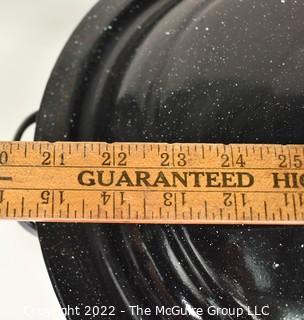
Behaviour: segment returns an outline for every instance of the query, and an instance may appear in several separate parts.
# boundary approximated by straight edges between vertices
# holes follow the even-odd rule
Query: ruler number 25
[[[279,154],[278,157],[279,163],[279,167],[283,168],[287,168],[289,163],[289,159],[287,155],[283,154]],[[300,155],[293,155],[295,156],[291,157],[291,165],[292,165],[296,168],[301,168],[303,166],[303,162]]]

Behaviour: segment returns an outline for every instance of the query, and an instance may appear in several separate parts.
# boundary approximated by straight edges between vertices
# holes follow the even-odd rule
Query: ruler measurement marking
[[[207,202],[205,199],[204,204],[205,213],[204,211],[205,215],[205,220],[209,219],[208,218],[208,213]]]
[[[292,163],[290,149],[291,148],[287,148],[288,150],[289,165],[289,169],[290,168],[292,167]]]
[[[38,219],[44,218],[53,219],[70,217],[70,205],[75,197],[83,197],[84,207],[81,212],[81,204],[75,201],[75,219],[81,218],[86,221],[98,218],[104,219],[103,210],[97,202],[94,192],[98,193],[102,191],[112,192],[113,203],[109,202],[110,206],[105,206],[110,214],[106,218],[109,222],[125,220],[141,220],[143,216],[146,221],[158,219],[154,209],[158,206],[160,218],[164,223],[184,221],[189,224],[193,220],[218,223],[224,221],[257,222],[257,216],[261,223],[279,222],[304,223],[303,218],[302,201],[299,192],[293,187],[288,190],[283,185],[284,170],[293,179],[303,174],[304,167],[296,168],[292,161],[293,154],[304,153],[304,148],[294,145],[287,146],[261,145],[255,145],[197,144],[173,144],[133,143],[109,144],[96,142],[54,143],[41,142],[29,143],[19,142],[3,143],[2,150],[10,151],[9,162],[1,163],[0,170],[7,170],[7,174],[0,175],[1,192],[0,207],[0,219],[5,216],[25,219],[34,217]],[[237,187],[212,190],[197,190],[191,185],[184,186],[180,183],[174,187],[164,188],[163,181],[152,189],[143,189],[144,184],[128,188],[124,187],[126,181],[114,188],[105,186],[100,188],[84,186],[80,188],[66,181],[62,188],[61,183],[57,185],[51,184],[36,183],[34,179],[48,177],[48,171],[51,167],[63,177],[73,171],[64,171],[68,169],[91,170],[95,173],[94,169],[101,170],[102,166],[94,155],[103,150],[110,150],[111,158],[111,166],[106,166],[107,170],[111,169],[125,171],[129,174],[128,170],[162,170],[166,175],[169,169],[178,172],[188,172],[192,170],[204,171],[208,170],[217,172],[221,175],[226,172],[230,173],[239,172],[244,172],[254,170],[259,173],[258,177],[270,174],[272,170],[279,173],[279,182],[280,186],[277,190],[267,187],[253,190]],[[234,200],[234,212],[223,207],[214,199],[225,192],[232,192]],[[257,194],[256,202],[248,211],[241,201],[240,193],[249,194]],[[229,154],[232,163],[230,168],[224,168],[216,165],[216,155],[220,156],[224,153]],[[120,160],[115,152],[120,150],[128,150],[128,161],[132,166],[121,166],[116,163]],[[243,152],[248,157],[251,167],[239,168],[235,163],[236,157]],[[171,166],[150,166],[159,163],[159,155],[164,149],[170,157]],[[40,194],[36,191],[50,191],[50,204],[39,209]],[[116,193],[124,191],[129,198],[128,205],[117,208]],[[61,155],[68,154],[74,165],[57,165],[56,155],[59,151]],[[184,150],[189,157],[185,166],[177,166],[177,160],[178,150]],[[65,197],[66,203],[63,210],[60,206],[60,201],[55,192],[59,191],[72,191]],[[202,193],[206,195],[200,213],[198,204],[193,205],[191,200]],[[160,196],[166,192],[172,192],[170,207],[165,208]],[[186,194],[192,194],[185,206],[179,203],[179,192]],[[50,153],[51,165],[42,165],[41,162],[46,156],[41,157],[45,149]],[[277,157],[283,153],[288,167],[280,167]],[[24,174],[28,168],[28,174],[34,177],[33,182],[29,179],[19,179],[19,174]],[[138,154],[131,153],[132,146],[144,156],[145,162],[139,160]],[[285,209],[279,208],[281,193],[285,198]],[[134,201],[140,207],[135,207],[135,217],[132,213],[130,201]],[[251,159],[251,146],[253,153],[257,151],[257,158]],[[29,197],[26,192],[33,191],[34,197]],[[203,166],[201,158],[206,160],[207,167]],[[209,153],[205,154],[204,147],[209,147]],[[77,217],[78,211],[83,216]],[[263,151],[268,154],[265,159]],[[14,168],[26,169],[18,171]],[[37,167],[37,171],[30,170]],[[266,198],[267,193],[272,196]],[[90,192],[90,197],[85,197]],[[97,180],[97,175],[93,177]],[[89,179],[90,175],[85,178]]]
[[[177,218],[177,204],[176,193],[174,193],[174,214],[176,220]]]
[[[27,158],[27,144],[25,144],[24,147],[24,157]]]
[[[21,215],[23,218],[24,210],[24,197],[22,197],[21,204]]]
[[[175,167],[175,154],[174,145],[171,145],[172,160],[173,167]]]
[[[9,214],[9,203],[7,200],[6,205],[6,215],[8,218]]]
[[[264,211],[266,220],[269,220],[268,213],[267,202],[266,201],[262,202],[264,203]]]
[[[201,147],[202,159],[206,158],[205,157],[204,145],[202,143]]]
[[[237,220],[238,213],[238,209],[237,202],[236,193],[235,192],[233,193],[234,197],[235,209],[235,216]]]
[[[144,215],[144,219],[146,219],[147,218],[146,213],[146,198],[144,193],[143,202]]]
[[[293,208],[295,220],[298,220],[297,213],[296,205],[295,196],[293,192],[292,195]]]
[[[52,217],[54,217],[55,209],[55,193],[54,195],[55,191],[56,190],[52,190],[52,201],[51,199],[52,204],[51,202],[52,210],[51,208],[52,212],[51,210]]]
[[[183,167],[185,171],[190,170],[212,170],[217,169],[220,171],[234,170],[237,168],[215,167],[194,167],[188,166],[190,167]],[[176,169],[176,167],[170,166],[128,166],[127,169],[164,169],[162,170]],[[271,170],[286,171],[286,168],[278,167],[269,167],[265,168],[261,167],[238,167],[237,170],[262,170],[260,171],[267,170]],[[101,168],[101,166],[95,165],[63,165],[65,166],[59,165],[53,165],[52,168],[62,168],[63,171],[66,168]],[[6,164],[2,166],[14,168],[14,167],[27,168],[45,168],[47,171],[48,165],[22,165],[20,164],[16,165],[12,165]],[[288,170],[295,171],[299,171],[297,172],[304,171],[304,167],[302,168],[287,168]],[[112,169],[124,168],[124,166],[118,165],[116,166],[107,166],[107,168],[114,168]]]
[[[113,150],[112,148],[113,156],[113,166],[115,166],[115,146],[113,143]]]
[[[99,219],[101,215],[100,205],[98,202],[97,207],[97,215]]]
[[[0,176],[0,180],[5,181],[11,181],[14,179],[10,176]]]
[[[48,188],[48,190],[55,191],[61,191],[59,190],[65,191],[86,192],[98,192],[106,190],[104,189],[89,189],[73,188],[75,189],[69,188]],[[246,191],[247,194],[280,194],[285,193],[287,194],[295,192],[293,191],[265,191],[253,190],[251,191]],[[145,191],[141,189],[124,189],[120,188],[118,189],[106,189],[107,191],[118,192],[139,192],[144,193]],[[187,190],[186,193],[223,193],[223,191],[219,190]],[[2,186],[2,190],[22,190],[26,191],[33,190],[31,191],[38,190],[46,190],[43,188],[23,188],[19,187],[11,188],[3,188]],[[185,192],[185,190],[183,189],[166,189],[167,192]],[[162,189],[149,189],[148,193],[149,192],[164,192],[164,190]],[[242,192],[239,190],[237,190],[233,192]]]
[[[113,194],[113,217],[112,217],[114,220],[115,216],[115,211],[116,213],[115,204],[115,191]]]
[[[82,215],[83,219],[85,215],[85,201],[86,200],[82,199]]]
[[[83,146],[83,157],[86,158],[87,156],[87,148],[85,143]]]
[[[53,167],[56,166],[56,148],[57,147],[53,146],[53,151],[52,149],[53,153]]]
[[[230,149],[232,164],[233,169],[235,165],[234,162],[233,148],[230,144]]]

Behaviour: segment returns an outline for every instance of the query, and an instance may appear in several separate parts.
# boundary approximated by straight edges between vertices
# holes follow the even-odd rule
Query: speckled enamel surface
[[[144,1],[106,0],[99,2],[84,19],[65,47],[50,78],[40,110],[36,133],[36,140],[155,141],[269,143],[304,143],[304,5],[302,1],[290,0]],[[55,290],[62,305],[113,305],[126,311],[115,319],[236,319],[234,315],[210,315],[150,316],[136,316],[127,311],[129,305],[153,306],[160,305],[170,307],[176,305],[187,308],[214,306],[232,308],[269,305],[270,316],[243,315],[237,319],[256,319],[290,320],[303,319],[304,229],[299,227],[184,226],[70,224],[38,224],[38,231],[44,256]],[[76,316],[70,319],[83,319]]]

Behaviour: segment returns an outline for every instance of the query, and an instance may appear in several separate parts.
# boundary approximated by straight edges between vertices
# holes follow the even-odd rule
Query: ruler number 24
[[[224,153],[221,156],[221,161],[222,159],[221,166],[222,167],[231,167],[232,164],[233,166],[232,160],[228,154]],[[242,154],[240,154],[237,158],[235,162],[235,164],[241,167],[245,167],[246,162],[245,164],[244,158]]]

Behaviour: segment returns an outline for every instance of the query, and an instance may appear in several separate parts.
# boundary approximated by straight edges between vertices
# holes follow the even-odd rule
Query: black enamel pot
[[[38,116],[35,140],[131,141],[277,143],[304,143],[304,7],[301,1],[283,0],[221,0],[191,1],[164,0],[154,1],[106,0],[99,2],[83,20],[66,45],[50,77]],[[45,261],[54,287],[62,306],[114,306],[117,315],[106,319],[236,319],[236,315],[206,314],[208,307],[240,308],[269,305],[269,316],[242,314],[238,319],[302,319],[304,306],[303,294],[304,229],[299,227],[118,225],[42,223],[37,226]],[[131,315],[130,305],[171,307],[176,305],[191,311],[186,315],[160,315],[149,316]],[[70,316],[69,319],[93,319],[93,316]],[[194,313],[197,307],[205,309],[204,317]]]

